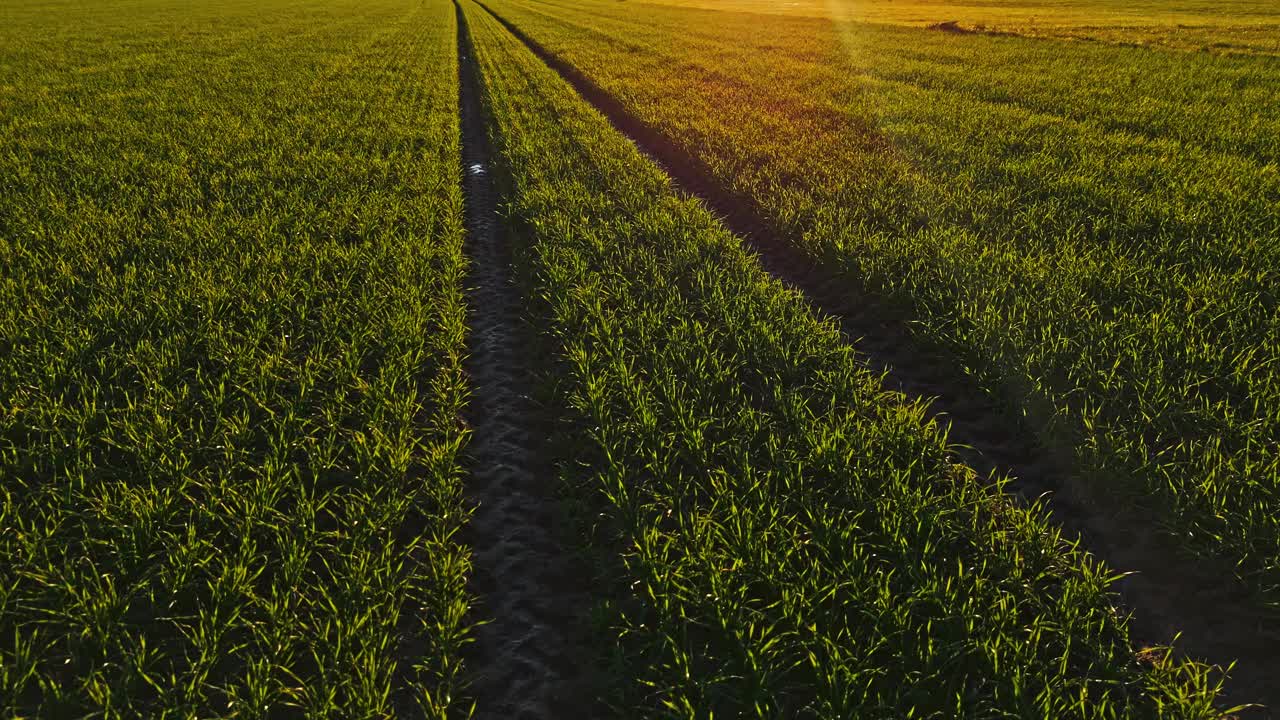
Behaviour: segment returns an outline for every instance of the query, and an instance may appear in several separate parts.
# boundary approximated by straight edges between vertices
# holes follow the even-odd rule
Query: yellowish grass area
[[[917,26],[951,23],[960,31],[984,31],[1116,43],[1149,45],[1194,51],[1280,55],[1280,3],[1263,0],[1167,0],[1123,3],[1116,0],[1068,0],[1060,2],[1029,0],[645,0],[656,4],[806,16],[827,16],[843,20]]]

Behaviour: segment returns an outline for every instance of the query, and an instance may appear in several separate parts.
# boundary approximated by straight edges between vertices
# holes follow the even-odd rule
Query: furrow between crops
[[[467,538],[473,550],[473,591],[479,599],[475,643],[468,659],[472,674],[471,694],[476,700],[477,717],[527,720],[566,717],[570,702],[580,702],[586,675],[581,631],[589,597],[583,589],[583,574],[567,551],[558,529],[567,527],[539,451],[540,410],[528,393],[535,380],[527,361],[529,343],[519,318],[523,300],[511,273],[511,255],[498,220],[496,194],[491,174],[490,150],[480,98],[480,83],[463,14],[457,9],[463,168],[468,258],[469,372],[474,390],[468,419],[472,428],[470,500],[474,508]]]
[[[1084,547],[1127,576],[1116,584],[1123,605],[1132,613],[1133,638],[1147,645],[1174,645],[1180,653],[1225,668],[1235,663],[1227,682],[1224,700],[1231,704],[1260,703],[1280,708],[1280,692],[1273,680],[1280,676],[1280,658],[1265,613],[1251,602],[1249,592],[1224,568],[1179,554],[1152,524],[1091,495],[1071,477],[1071,459],[1041,447],[1032,433],[941,358],[913,344],[906,324],[819,266],[778,234],[753,204],[728,192],[701,163],[631,113],[622,103],[485,4],[477,3],[569,84],[643,152],[663,168],[678,188],[703,202],[758,255],[764,270],[803,295],[818,309],[835,320],[873,369],[883,374],[886,386],[912,399],[928,398],[932,414],[948,428],[957,459],[986,476],[1012,478],[1006,487],[1026,503],[1041,503],[1052,519],[1070,535],[1079,537]]]

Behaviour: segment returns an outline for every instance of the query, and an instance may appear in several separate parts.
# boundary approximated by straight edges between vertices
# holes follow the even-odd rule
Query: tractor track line
[[[474,388],[466,419],[472,430],[468,495],[473,512],[464,536],[473,550],[472,590],[478,601],[473,616],[479,621],[468,656],[470,696],[475,699],[477,719],[540,720],[579,716],[587,680],[587,639],[583,635],[590,597],[584,586],[588,576],[568,549],[562,505],[556,495],[540,429],[549,425],[529,393],[537,380],[528,360],[532,340],[520,317],[524,296],[515,281],[507,232],[499,223],[489,141],[481,96],[481,80],[464,14],[456,2],[464,205],[467,233],[465,248],[470,261],[467,282],[469,332],[466,368]]]
[[[666,173],[678,189],[700,200],[755,252],[767,273],[804,295],[815,308],[835,320],[874,371],[884,374],[886,386],[913,400],[928,399],[931,415],[948,430],[956,458],[983,475],[1010,476],[1009,490],[1023,502],[1042,502],[1051,520],[1114,570],[1131,573],[1115,584],[1123,607],[1131,613],[1130,629],[1136,642],[1149,645],[1175,645],[1180,654],[1224,668],[1236,663],[1227,680],[1223,700],[1229,705],[1256,703],[1280,709],[1280,638],[1273,618],[1255,604],[1249,591],[1225,567],[1180,553],[1150,522],[1073,480],[1070,459],[1040,446],[1032,431],[986,397],[946,359],[919,349],[903,322],[786,241],[754,205],[724,188],[701,163],[633,114],[619,100],[480,1],[475,2],[520,41]],[[1263,710],[1248,710],[1241,717],[1271,717]]]

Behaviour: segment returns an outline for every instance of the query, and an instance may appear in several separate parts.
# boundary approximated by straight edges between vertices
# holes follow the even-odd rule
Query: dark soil
[[[927,29],[956,34],[968,34],[974,31],[960,25],[957,21],[945,21],[928,25]]]
[[[535,341],[520,315],[526,301],[515,279],[508,233],[500,226],[479,76],[461,8],[457,8],[463,171],[467,228],[466,250],[471,262],[468,279],[469,357],[466,365],[473,391],[467,419],[474,432],[469,448],[471,521],[463,539],[473,548],[472,592],[479,598],[474,618],[481,622],[466,661],[471,674],[470,694],[477,702],[476,717],[509,720],[550,720],[555,718],[592,717],[591,656],[586,635],[591,597],[586,587],[589,574],[573,552],[563,529],[569,526],[555,489],[554,472],[545,456],[545,430],[553,425],[530,395],[536,381],[528,356]]]

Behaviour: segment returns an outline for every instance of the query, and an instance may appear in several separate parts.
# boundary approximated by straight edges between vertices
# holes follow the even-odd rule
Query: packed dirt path
[[[633,115],[624,105],[576,69],[550,52],[483,3],[477,3],[558,74],[670,176],[675,186],[700,200],[757,253],[765,270],[788,286],[803,293],[818,310],[835,319],[874,371],[884,374],[886,385],[913,400],[928,399],[932,416],[947,427],[958,460],[985,476],[1009,476],[1008,490],[1025,503],[1042,502],[1052,521],[1115,571],[1129,574],[1115,584],[1123,607],[1132,613],[1131,631],[1140,646],[1173,646],[1180,654],[1224,668],[1235,664],[1227,679],[1223,699],[1226,707],[1254,703],[1265,706],[1240,711],[1239,718],[1280,717],[1280,623],[1253,602],[1249,590],[1233,579],[1228,569],[1181,554],[1147,519],[1073,480],[1070,457],[1043,449],[1030,430],[986,396],[949,361],[914,344],[904,322],[833,275],[775,233],[770,224],[754,206],[724,189],[701,163]]]
[[[529,334],[520,319],[524,298],[514,282],[506,232],[499,226],[489,144],[480,99],[480,85],[461,8],[457,12],[465,210],[468,232],[466,250],[471,262],[468,280],[469,358],[466,365],[473,389],[468,420],[471,427],[469,500],[474,510],[465,538],[473,549],[472,591],[478,598],[475,619],[481,622],[466,661],[472,675],[468,692],[476,701],[476,718],[510,720],[548,720],[584,716],[590,696],[585,631],[590,598],[584,587],[588,576],[566,548],[564,514],[554,488],[552,471],[538,453],[547,423],[529,394],[536,380],[529,364]]]

